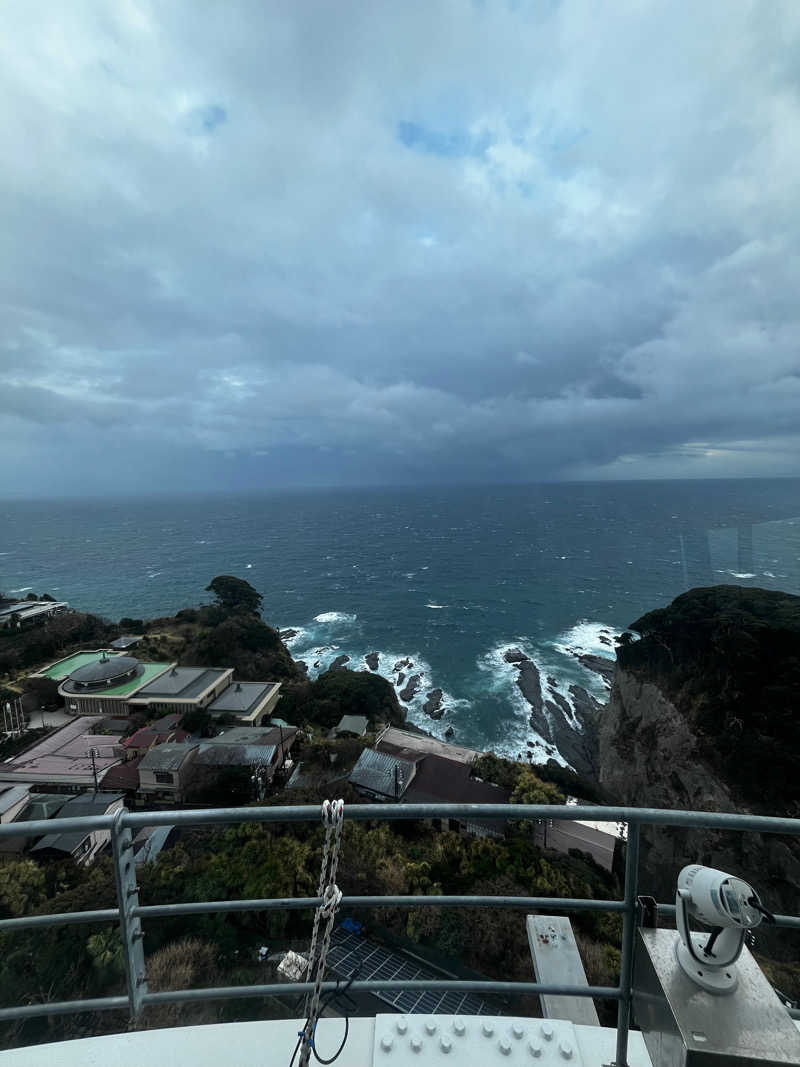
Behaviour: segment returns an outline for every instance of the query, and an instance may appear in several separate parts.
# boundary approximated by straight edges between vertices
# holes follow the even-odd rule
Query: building
[[[398,800],[405,803],[445,803],[462,804],[485,803],[508,804],[510,796],[508,790],[472,777],[470,765],[460,760],[449,760],[437,754],[424,754],[407,750],[415,759],[406,759],[388,752],[365,749],[347,779],[358,792],[374,800]],[[504,820],[478,819],[435,819],[432,823],[442,829],[449,829],[481,836],[503,836]]]
[[[260,726],[266,718],[270,717],[276,706],[280,697],[281,683],[237,682],[228,686],[208,707],[209,712],[213,717],[231,716],[244,725]]]
[[[110,655],[102,651],[99,658],[94,657],[70,670],[59,686],[58,691],[64,698],[68,712],[84,715],[127,715],[131,709],[130,700],[141,689],[157,677],[170,669],[170,663],[143,663],[133,656]],[[67,661],[47,669],[44,673],[52,677],[53,667],[62,670],[70,666]]]
[[[339,722],[334,728],[331,733],[334,737],[344,734],[351,734],[357,737],[362,737],[367,733],[368,723],[367,717],[362,715],[344,715]]]
[[[377,751],[382,751],[413,761],[424,755],[438,755],[450,760],[455,760],[470,766],[481,753],[476,750],[448,743],[433,737],[389,726],[376,739],[374,747]]]
[[[279,755],[279,761],[283,761],[290,753],[298,733],[298,729],[290,725],[268,726],[255,729],[248,727],[229,727],[214,738],[209,739],[209,743],[220,744],[267,745],[275,746]]]
[[[84,830],[59,833],[54,825],[54,831],[41,839],[31,850],[31,854],[38,859],[71,857],[82,865],[89,865],[110,841],[110,830],[106,829]],[[123,806],[123,797],[119,794],[104,792],[83,793],[70,799],[63,805],[54,817],[54,823],[61,819],[112,813]]]
[[[358,792],[371,799],[382,801],[401,800],[414,777],[417,769],[415,763],[384,752],[380,752],[367,748],[361,752],[357,762],[350,773],[348,780]]]
[[[123,635],[111,642],[111,648],[121,651],[125,651],[135,646],[140,643],[142,639],[142,635]]]
[[[59,602],[52,600],[22,600],[3,603],[0,607],[0,628],[14,628],[27,626],[67,612],[69,608],[68,602]]]
[[[243,767],[265,772],[266,780],[271,780],[280,762],[280,755],[277,745],[217,744],[210,741],[200,744],[194,763],[195,768],[210,768],[218,770],[231,767]]]
[[[28,784],[39,789],[65,793],[80,793],[99,784],[108,768],[122,759],[125,754],[118,737],[91,733],[98,720],[90,717],[78,717],[5,762],[0,763],[0,783],[15,784]]]
[[[123,793],[129,798],[133,799],[138,794],[140,783],[139,766],[144,756],[138,756],[113,765],[105,773],[103,779],[104,790]]]
[[[589,854],[598,865],[609,871],[613,869],[614,860],[620,841],[624,841],[627,835],[627,827],[625,823],[614,823],[589,820],[546,820],[537,828],[536,839],[541,846],[563,852],[568,852],[573,849]],[[574,805],[579,802],[573,797],[567,797],[567,805]]]
[[[146,799],[169,801],[178,803],[183,800],[191,775],[191,765],[199,747],[194,743],[166,743],[150,749],[142,759],[138,766],[140,796]]]
[[[0,793],[0,824],[13,823],[30,803],[30,785],[17,785],[4,787]]]
[[[128,706],[132,712],[138,710],[151,714],[176,711],[183,714],[195,709],[208,707],[231,684],[233,668],[184,667],[172,664],[151,681],[139,688],[128,698]]]
[[[190,734],[180,728],[167,731],[156,731],[150,726],[140,728],[122,741],[122,746],[125,751],[125,758],[129,759],[145,755],[147,751],[157,745],[171,742],[182,743],[190,739]]]

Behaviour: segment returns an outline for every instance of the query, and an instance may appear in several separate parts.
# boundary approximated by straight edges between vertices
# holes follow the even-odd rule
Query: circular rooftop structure
[[[135,677],[139,671],[140,665],[138,658],[127,656],[116,656],[108,657],[104,656],[78,668],[69,675],[69,682],[79,689],[97,689],[108,688],[118,685]]]

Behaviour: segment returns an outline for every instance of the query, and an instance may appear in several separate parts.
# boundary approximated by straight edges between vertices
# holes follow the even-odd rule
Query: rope
[[[340,799],[334,801],[324,800],[322,807],[322,819],[325,826],[325,835],[318,892],[321,902],[315,912],[309,956],[307,975],[314,974],[314,987],[306,1002],[306,1023],[299,1035],[301,1048],[299,1067],[308,1067],[311,1053],[314,1048],[314,1037],[320,1010],[320,993],[336,914],[342,895],[335,882],[339,859],[343,821],[344,802]]]

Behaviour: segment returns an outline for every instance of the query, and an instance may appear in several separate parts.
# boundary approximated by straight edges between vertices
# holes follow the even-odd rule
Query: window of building
[[[173,784],[173,774],[166,772],[155,772],[155,781],[160,784]]]

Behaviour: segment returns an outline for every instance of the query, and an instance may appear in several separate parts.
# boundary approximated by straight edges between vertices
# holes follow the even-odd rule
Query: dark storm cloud
[[[210,8],[128,1],[115,4],[9,4],[0,49],[0,134],[4,163],[0,176],[0,430],[5,448],[0,492],[77,491],[99,441],[116,456],[137,455],[121,488],[259,484],[796,473],[800,440],[800,264],[796,191],[800,177],[800,89],[792,59],[800,42],[800,10],[792,0],[774,2],[769,20],[747,0],[677,9],[672,3],[472,5],[236,3]]]

